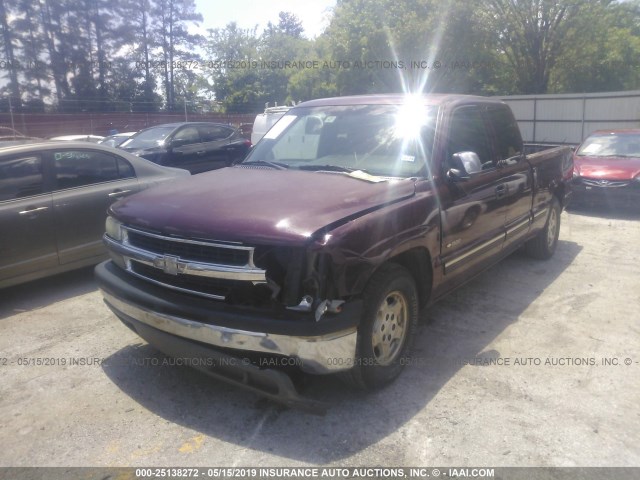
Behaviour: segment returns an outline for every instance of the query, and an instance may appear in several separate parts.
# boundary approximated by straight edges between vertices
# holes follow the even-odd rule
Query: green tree
[[[613,3],[595,2],[582,8],[579,15],[573,23],[567,37],[567,44],[550,75],[549,92],[590,92],[640,89],[640,2]]]
[[[19,0],[16,10],[24,12],[24,16],[16,16],[11,24],[12,31],[17,35],[22,46],[21,53],[20,72],[24,79],[22,86],[26,104],[43,105],[45,98],[51,91],[48,84],[49,76],[46,65],[42,60],[42,55],[46,48],[44,35],[41,28],[39,12],[31,0]]]
[[[260,82],[268,102],[281,104],[288,103],[296,99],[292,94],[290,86],[290,78],[297,73],[307,69],[304,62],[312,61],[316,58],[313,52],[313,43],[302,36],[303,30],[301,23],[295,15],[287,12],[279,12],[279,24],[275,26],[269,24],[261,36],[259,47],[260,59],[266,62],[266,68],[259,68],[259,74]],[[298,66],[287,68],[285,61]]]
[[[195,46],[199,44],[202,39],[200,35],[189,33],[188,26],[202,22],[202,16],[196,12],[194,0],[157,0],[154,12],[158,19],[158,35],[162,49],[161,54],[167,109],[172,111],[177,109],[175,96],[174,79],[176,67],[184,67],[183,61],[197,60],[198,56],[193,53]]]
[[[299,101],[308,100],[316,98],[330,97],[338,95],[338,90],[336,84],[336,76],[334,71],[330,69],[318,68],[312,69],[303,69],[293,73],[289,78],[289,86],[288,84],[289,97],[294,101]],[[325,61],[330,61],[331,57],[331,47],[327,36],[321,35],[312,43],[311,48],[310,59],[318,59],[319,65],[323,65]]]
[[[258,61],[259,57],[258,49],[259,45],[259,39],[257,35],[257,27],[250,29],[239,28],[236,22],[231,22],[223,28],[209,29],[205,49],[207,56],[207,60],[205,64],[216,100],[222,104],[224,110],[230,113],[244,113],[254,110],[258,104],[264,101],[264,95],[260,83],[257,68],[232,68],[236,66],[242,66],[244,62]]]
[[[64,98],[69,97],[71,93],[70,87],[67,76],[67,66],[70,61],[67,51],[68,47],[65,36],[63,34],[66,27],[62,18],[62,13],[65,9],[67,5],[63,2],[52,2],[49,0],[44,0],[39,4],[40,10],[40,15],[42,28],[45,39],[46,49],[46,56],[53,79],[58,106],[61,108]]]
[[[529,93],[534,94],[547,92],[550,76],[560,57],[567,47],[567,40],[573,23],[579,15],[580,9],[589,3],[599,3],[579,0],[483,0],[483,18],[486,28],[495,33],[500,52],[513,70],[517,79],[517,90],[521,93]]]
[[[13,33],[9,26],[8,16],[11,12],[7,11],[4,1],[0,1],[0,26],[4,57],[5,57],[9,80],[9,84],[8,89],[11,97],[12,107],[19,109],[21,105],[21,96],[20,87],[18,81],[18,73],[19,69],[17,59],[14,53],[15,49],[14,44],[15,38]]]
[[[492,75],[483,65],[491,64],[494,56],[491,46],[491,39],[478,26],[472,12],[478,8],[478,0],[467,2],[459,0],[440,2],[432,0],[380,0],[373,2],[362,0],[338,0],[333,17],[325,35],[327,60],[350,62],[351,68],[333,67],[330,75],[334,80],[339,94],[381,93],[392,92],[443,92],[450,91],[480,93]],[[319,76],[325,84],[326,77]]]
[[[151,10],[151,0],[133,0],[130,5],[131,19],[131,25],[136,34],[134,41],[134,53],[136,61],[136,69],[143,71],[143,77],[142,92],[139,96],[141,102],[136,110],[145,111],[157,111],[157,97],[155,93],[156,82],[152,70],[152,56],[151,52],[156,45],[157,41],[154,35],[155,28],[154,19],[149,13]]]
[[[279,21],[277,26],[268,21],[267,27],[265,31],[265,35],[283,34],[295,38],[301,38],[304,31],[302,24],[298,17],[294,13],[280,11],[279,14]]]
[[[278,25],[269,23],[262,34],[258,35],[256,26],[252,29],[240,29],[235,22],[227,24],[226,28],[210,30],[206,48],[208,56],[212,61],[215,68],[211,69],[210,79],[217,101],[221,103],[225,111],[237,113],[254,112],[260,111],[266,103],[284,104],[296,99],[292,94],[290,79],[300,70],[287,66],[285,62],[297,62],[309,60],[313,55],[313,42],[303,37],[303,30],[300,20],[293,14],[286,12],[280,12]]]

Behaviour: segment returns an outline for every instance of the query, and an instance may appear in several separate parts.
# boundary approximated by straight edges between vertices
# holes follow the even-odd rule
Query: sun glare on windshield
[[[395,121],[394,133],[396,137],[409,141],[418,139],[421,135],[422,129],[432,120],[428,118],[427,109],[424,107],[422,97],[411,95],[406,98],[404,103],[399,109]]]

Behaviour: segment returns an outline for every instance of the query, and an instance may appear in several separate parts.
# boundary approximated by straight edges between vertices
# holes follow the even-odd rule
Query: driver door
[[[188,170],[193,174],[207,170],[206,165],[207,160],[205,147],[203,144],[197,127],[192,125],[186,125],[179,129],[173,136],[171,140],[171,146],[170,161],[167,166],[180,168]]]
[[[504,211],[502,207],[502,175],[496,163],[485,119],[480,109],[475,106],[465,106],[454,111],[452,117],[446,143],[444,169],[447,185],[441,200],[442,228],[441,252],[443,261],[445,278],[449,280],[469,275],[482,268],[485,262],[500,251],[504,242]],[[472,158],[475,153],[477,161],[466,167],[473,171],[467,171],[459,157]],[[454,156],[463,152],[470,153]]]

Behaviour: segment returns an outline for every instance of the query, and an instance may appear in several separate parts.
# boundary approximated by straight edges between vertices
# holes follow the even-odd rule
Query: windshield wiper
[[[239,165],[260,165],[269,166],[280,170],[284,170],[289,168],[290,167],[286,164],[278,162],[267,161],[261,160],[257,160],[255,161],[243,162]]]

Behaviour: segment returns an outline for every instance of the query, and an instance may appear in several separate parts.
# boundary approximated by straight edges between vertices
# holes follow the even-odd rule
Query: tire
[[[364,292],[364,311],[359,327],[355,361],[352,369],[343,373],[341,378],[348,384],[364,390],[376,390],[385,386],[399,376],[407,362],[418,320],[418,295],[414,280],[409,271],[400,265],[390,263],[383,266],[374,274]]]
[[[550,258],[554,255],[557,245],[560,228],[560,222],[561,208],[558,200],[554,195],[547,220],[544,228],[533,238],[525,244],[527,254],[534,258],[541,260],[545,260]]]
[[[474,224],[478,217],[480,213],[480,209],[477,207],[471,207],[465,214],[461,221],[460,226],[461,230],[465,230],[469,228]]]

